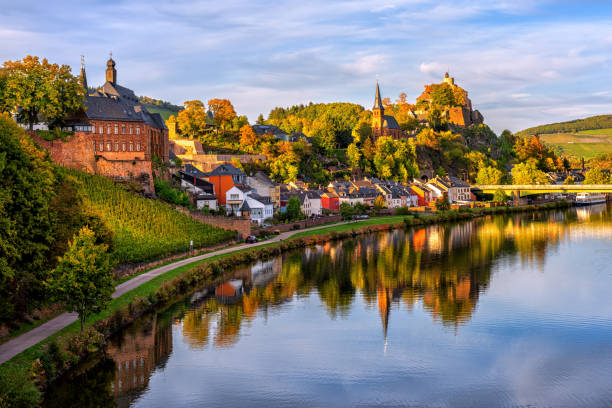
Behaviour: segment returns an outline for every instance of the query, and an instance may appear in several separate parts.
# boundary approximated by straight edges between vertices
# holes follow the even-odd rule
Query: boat
[[[604,194],[596,193],[579,193],[576,197],[575,204],[578,206],[583,206],[597,204],[606,202],[606,197]]]

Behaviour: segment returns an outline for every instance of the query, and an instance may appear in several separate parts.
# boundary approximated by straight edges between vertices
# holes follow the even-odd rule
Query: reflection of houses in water
[[[122,337],[111,341],[106,351],[108,356],[114,360],[116,364],[115,380],[111,385],[111,389],[117,400],[119,406],[129,406],[134,399],[146,388],[151,374],[159,364],[164,364],[172,350],[172,333],[170,325],[157,326],[157,316],[153,316],[149,328],[135,327],[128,330]]]
[[[243,280],[234,279],[234,280],[227,281],[219,285],[215,289],[215,298],[222,303],[234,303],[241,298],[243,291]]]
[[[457,224],[450,227],[449,238],[449,248],[453,248],[462,247],[468,245],[470,241],[474,231],[474,222],[465,222],[463,223]]]

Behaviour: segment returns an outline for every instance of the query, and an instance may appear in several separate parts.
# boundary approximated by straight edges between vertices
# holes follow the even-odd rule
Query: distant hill
[[[588,130],[605,129],[612,128],[612,115],[601,115],[564,122],[542,125],[530,128],[517,132],[516,135],[522,137],[538,134],[572,133]]]
[[[166,101],[154,99],[149,97],[143,96],[139,96],[139,101],[149,112],[154,113],[159,113],[165,121],[172,115],[177,115],[183,108],[182,106],[178,106]]]

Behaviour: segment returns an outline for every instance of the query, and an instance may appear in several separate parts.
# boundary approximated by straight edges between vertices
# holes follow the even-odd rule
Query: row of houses
[[[374,206],[380,196],[387,208],[430,206],[437,200],[446,199],[451,203],[471,202],[474,198],[467,183],[454,177],[437,177],[427,182],[416,179],[410,185],[393,181],[370,178],[354,181],[333,182],[321,190],[310,189],[305,183],[298,181],[287,184],[279,184],[274,182],[262,171],[249,176],[231,164],[222,164],[209,172],[203,172],[192,165],[188,164],[177,173],[182,187],[194,197],[197,208],[207,208],[217,211],[221,206],[228,215],[247,216],[255,223],[262,225],[265,220],[285,211],[292,196],[299,200],[303,214],[310,217],[321,216],[325,211],[338,213],[341,204]]]

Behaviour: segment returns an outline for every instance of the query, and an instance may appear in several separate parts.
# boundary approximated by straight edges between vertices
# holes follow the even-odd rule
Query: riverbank
[[[144,313],[160,308],[208,280],[214,280],[239,264],[275,256],[292,249],[371,232],[411,226],[426,225],[441,222],[465,220],[485,215],[554,209],[568,207],[568,203],[556,203],[552,205],[517,207],[500,207],[459,210],[429,215],[390,216],[337,224],[331,226],[282,234],[271,241],[248,246],[240,246],[174,263],[160,269],[157,275],[148,272],[124,283],[125,292],[114,299],[107,310],[88,319],[86,323],[88,329],[81,334],[76,323],[69,324],[0,366],[0,385],[4,394],[0,394],[0,407],[3,397],[7,402],[20,398],[26,403],[40,398],[40,391],[52,380],[78,363],[81,358],[102,348],[106,338],[129,324]]]

